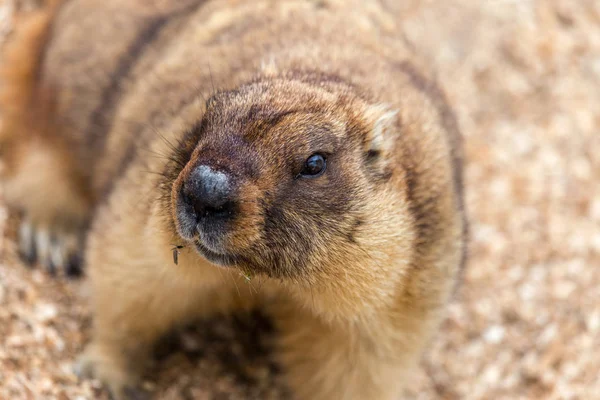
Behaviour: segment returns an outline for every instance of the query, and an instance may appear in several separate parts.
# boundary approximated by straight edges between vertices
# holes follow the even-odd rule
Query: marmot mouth
[[[194,243],[198,252],[205,258],[212,263],[216,264],[220,266],[229,267],[235,266],[237,260],[237,256],[228,254],[223,254],[212,251],[202,244],[199,240],[195,240]]]

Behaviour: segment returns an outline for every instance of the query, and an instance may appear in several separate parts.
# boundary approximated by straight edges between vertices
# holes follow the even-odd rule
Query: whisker
[[[149,128],[160,138],[161,138],[166,145],[174,152],[177,152],[178,148],[163,135],[154,125],[150,124],[148,124]]]
[[[228,271],[231,278],[235,286],[239,297],[241,298],[241,294],[239,290],[239,288],[236,282],[235,278],[232,274],[230,268]]]
[[[216,94],[216,90],[215,88],[213,76],[212,71],[210,64],[210,60],[208,63],[208,66],[211,83],[212,89],[213,93],[212,93],[213,95]]]
[[[262,286],[263,288],[264,282],[263,277],[259,275],[258,277],[259,283],[258,291],[262,291]]]
[[[223,284],[224,286],[227,283],[225,277],[221,268],[217,268],[218,271]]]
[[[160,176],[164,178],[169,178],[169,176],[163,172],[159,172],[150,170],[142,170],[142,172],[154,175]]]

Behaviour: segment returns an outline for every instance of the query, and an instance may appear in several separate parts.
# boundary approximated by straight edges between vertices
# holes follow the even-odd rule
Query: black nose
[[[232,184],[230,176],[226,173],[221,171],[215,170],[208,166],[204,165],[200,165],[193,170],[184,184],[183,191],[184,199],[194,210],[198,219],[207,218],[223,218],[231,215],[234,207]]]

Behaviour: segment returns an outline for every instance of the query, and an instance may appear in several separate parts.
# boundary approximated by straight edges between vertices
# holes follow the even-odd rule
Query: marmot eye
[[[300,174],[303,177],[308,177],[312,178],[317,177],[323,174],[326,168],[326,161],[324,157],[320,154],[313,154],[306,160],[303,168]]]

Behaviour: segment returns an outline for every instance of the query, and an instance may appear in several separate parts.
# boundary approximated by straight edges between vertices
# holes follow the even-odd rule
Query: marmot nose
[[[215,170],[205,165],[201,165],[193,169],[184,185],[183,191],[184,199],[194,210],[198,219],[207,218],[223,218],[231,215],[234,207],[231,179],[225,172]]]

